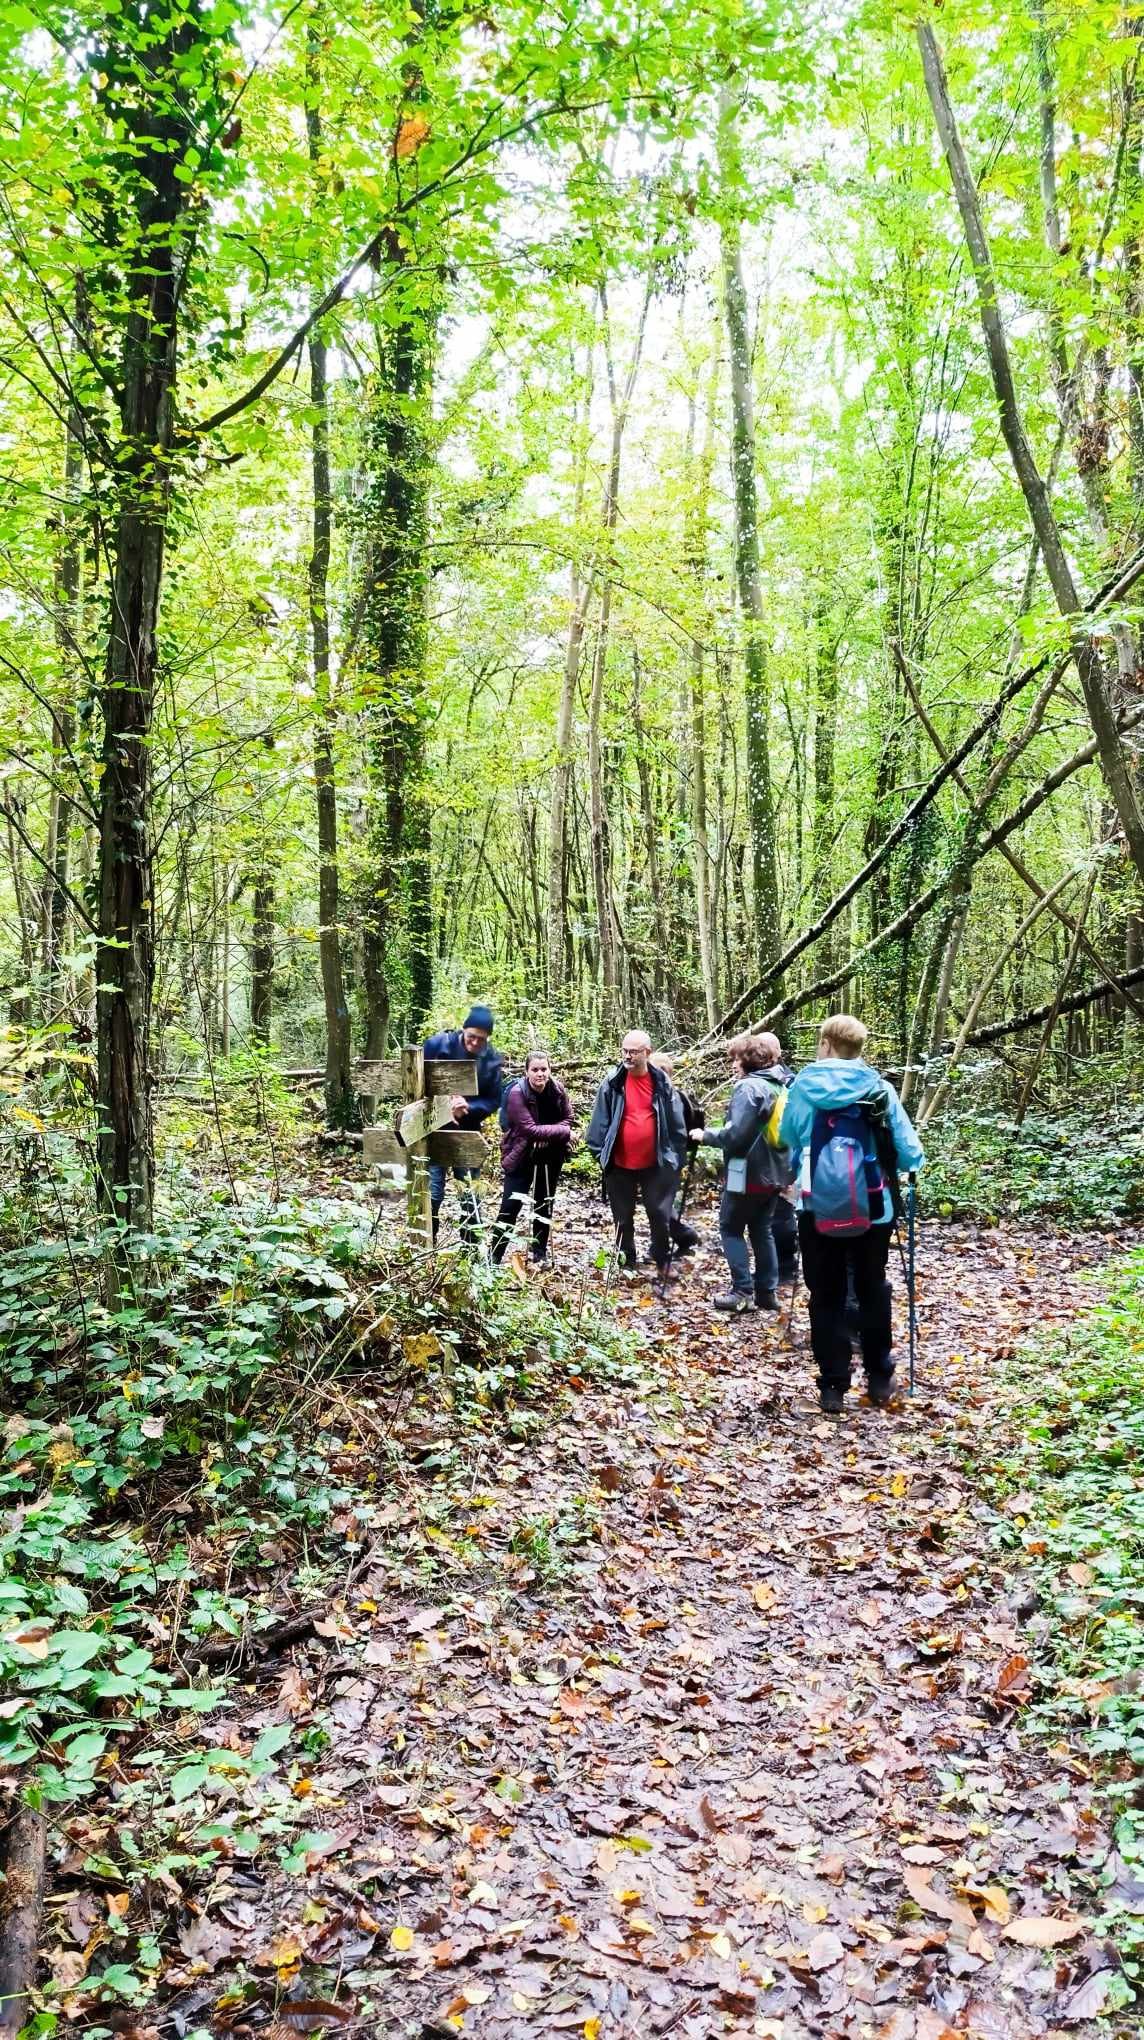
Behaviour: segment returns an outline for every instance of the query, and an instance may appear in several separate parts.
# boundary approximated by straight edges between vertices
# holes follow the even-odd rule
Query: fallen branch
[[[689,1053],[696,1053],[725,1032],[767,988],[783,976],[793,961],[815,944],[875,874],[962,763],[995,726],[1004,708],[1050,665],[1052,655],[1048,652],[1005,684],[985,714],[944,761],[857,875],[835,896],[818,917],[708,1031]],[[1144,549],[1097,592],[1081,613],[1092,617],[1125,596],[1144,574]],[[1075,656],[1071,650],[1055,661],[1053,679],[1063,675]],[[1087,763],[1097,756],[1098,747],[1095,738],[1081,762]],[[1066,763],[1065,777],[1078,768],[1075,757]],[[1132,727],[1138,717],[1120,724],[1122,730]],[[789,1008],[782,1004],[774,1010],[780,1015]]]
[[[1144,984],[1144,966],[1114,977],[1112,986],[1103,982],[1083,989],[1062,999],[1056,1009],[1059,1018],[1082,1010],[1104,999],[1125,998],[1129,988]],[[1007,1021],[992,1023],[971,1033],[967,1038],[966,1046],[977,1047],[987,1046],[1016,1034],[1042,1026],[1053,1010],[1053,1002],[1031,1009]]]
[[[868,959],[889,942],[910,931],[940,899],[948,887],[948,873],[944,875],[913,901],[895,920],[870,939],[844,966],[799,992],[784,999],[751,1025],[750,1031],[756,1033],[773,1027],[789,1014],[848,983]],[[972,868],[992,850],[999,847],[1037,811],[1067,779],[1094,760],[1098,749],[1094,738],[1058,766],[1015,810],[981,838]],[[1140,708],[1124,719],[1123,727],[1128,730],[1144,721],[1144,708]],[[697,1047],[705,1047],[707,1036]]]
[[[262,1630],[244,1631],[241,1635],[202,1645],[186,1661],[194,1665],[232,1664],[236,1667],[256,1657],[268,1657],[311,1635],[317,1622],[329,1617],[330,1603],[324,1602],[301,1611]]]
[[[0,2034],[16,2034],[30,2021],[30,1995],[36,1978],[46,1861],[46,1826],[43,1816],[22,1803],[5,1829],[2,1842],[3,1887],[0,1891]]]

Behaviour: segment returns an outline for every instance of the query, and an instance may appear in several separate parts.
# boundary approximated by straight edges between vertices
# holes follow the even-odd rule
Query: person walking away
[[[680,1103],[685,1131],[689,1139],[693,1128],[703,1126],[705,1117],[703,1108],[696,1099],[674,1083],[675,1058],[665,1051],[655,1050],[649,1058],[650,1065],[660,1070],[667,1078]],[[689,1224],[676,1208],[683,1171],[681,1167],[672,1190],[669,1234],[673,1253],[676,1258],[684,1258],[699,1245],[700,1235],[696,1228]]]
[[[548,1052],[535,1048],[527,1057],[524,1075],[506,1089],[501,1115],[506,1124],[501,1147],[503,1181],[501,1205],[493,1225],[491,1260],[500,1265],[526,1197],[531,1196],[533,1208],[530,1262],[543,1267],[548,1261],[553,1204],[562,1167],[568,1152],[572,1134],[571,1106],[566,1088],[553,1076]]]
[[[642,1202],[649,1224],[652,1258],[661,1277],[667,1276],[671,1257],[669,1225],[675,1186],[687,1147],[681,1101],[664,1073],[650,1064],[651,1038],[639,1029],[624,1035],[619,1066],[599,1085],[586,1136],[587,1145],[600,1167],[615,1227],[620,1264],[629,1273],[637,1267],[634,1224],[637,1202]]]
[[[423,1041],[423,1055],[426,1060],[476,1060],[478,1095],[469,1099],[458,1094],[451,1099],[454,1122],[465,1131],[480,1131],[488,1118],[499,1110],[504,1090],[503,1057],[489,1045],[495,1024],[493,1013],[486,1004],[474,1004],[460,1029],[440,1031]],[[474,1186],[480,1168],[456,1165],[452,1173],[460,1185],[462,1243],[472,1250],[479,1244],[481,1219],[480,1206]],[[430,1162],[429,1174],[433,1240],[437,1242],[440,1210],[445,1196],[446,1166]]]
[[[727,1121],[719,1127],[692,1130],[691,1141],[717,1147],[724,1156],[725,1174],[719,1217],[720,1236],[731,1279],[731,1289],[715,1298],[715,1308],[726,1311],[777,1310],[778,1262],[773,1235],[774,1212],[781,1193],[793,1176],[788,1149],[772,1145],[767,1130],[783,1088],[764,1064],[766,1052],[757,1036],[742,1034],[727,1045],[734,1080]]]
[[[859,1340],[870,1400],[879,1407],[889,1403],[895,1369],[892,1348],[892,1293],[887,1274],[897,1172],[918,1170],[925,1160],[920,1142],[893,1086],[862,1058],[868,1029],[852,1015],[836,1014],[821,1023],[817,1061],[802,1070],[789,1090],[782,1125],[799,1173],[798,1225],[804,1276],[810,1295],[811,1338],[823,1411],[839,1413],[851,1383],[852,1343],[846,1316],[848,1274],[852,1275],[858,1310]]]
[[[797,1185],[793,1183],[778,1193],[772,1212],[772,1233],[778,1260],[778,1281],[780,1287],[794,1285],[798,1281],[799,1261],[796,1213]],[[788,1089],[794,1081],[795,1072],[784,1062],[780,1041],[773,1032],[762,1032],[754,1037],[765,1058],[760,1066],[771,1079]]]

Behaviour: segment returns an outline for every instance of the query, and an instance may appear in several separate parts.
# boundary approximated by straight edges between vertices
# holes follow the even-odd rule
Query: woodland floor
[[[425,1405],[404,1421],[402,1485],[387,1515],[403,1559],[359,1576],[329,1631],[258,1667],[216,1731],[241,1737],[285,1717],[330,1739],[280,1793],[304,1798],[314,1842],[289,1872],[260,1857],[226,1856],[173,1949],[155,2034],[336,2032],[385,2036],[621,2036],[876,2035],[885,2040],[1082,2033],[1101,2003],[1111,1956],[1085,1924],[1098,1912],[1092,1879],[1107,1855],[1082,1746],[1040,1745],[1021,1728],[1034,1608],[991,1536],[997,1520],[972,1471],[1004,1452],[1000,1367],[1029,1329],[1085,1310],[1085,1274],[1112,1242],[948,1224],[926,1227],[919,1262],[919,1393],[879,1413],[855,1393],[841,1421],[819,1414],[805,1335],[805,1297],[778,1319],[719,1320],[710,1308],[722,1261],[707,1250],[661,1307],[641,1284],[615,1299],[654,1338],[652,1369],[639,1386],[572,1384],[524,1439],[489,1430],[440,1458],[452,1418]],[[599,1205],[568,1198],[553,1289],[569,1289],[601,1239]],[[452,1557],[463,1534],[482,1555],[466,1570]]]

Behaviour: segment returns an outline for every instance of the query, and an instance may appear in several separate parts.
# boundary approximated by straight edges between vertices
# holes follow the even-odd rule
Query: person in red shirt
[[[636,1204],[642,1201],[650,1228],[652,1257],[661,1275],[667,1271],[672,1257],[669,1230],[676,1183],[688,1146],[680,1097],[662,1071],[650,1065],[651,1040],[646,1033],[635,1029],[623,1037],[620,1065],[599,1087],[586,1138],[587,1146],[599,1162],[615,1226],[621,1266],[630,1271],[637,1267],[634,1227]]]

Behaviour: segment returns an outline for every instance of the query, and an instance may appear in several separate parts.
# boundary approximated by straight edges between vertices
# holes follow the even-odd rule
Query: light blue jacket
[[[782,1122],[782,1138],[789,1147],[800,1182],[804,1176],[803,1160],[808,1157],[815,1112],[855,1104],[881,1087],[889,1102],[890,1124],[899,1166],[904,1171],[919,1170],[924,1163],[924,1152],[893,1085],[862,1059],[848,1060],[832,1058],[809,1064],[801,1070],[789,1090]],[[892,1210],[888,1206],[880,1223],[892,1223]]]

